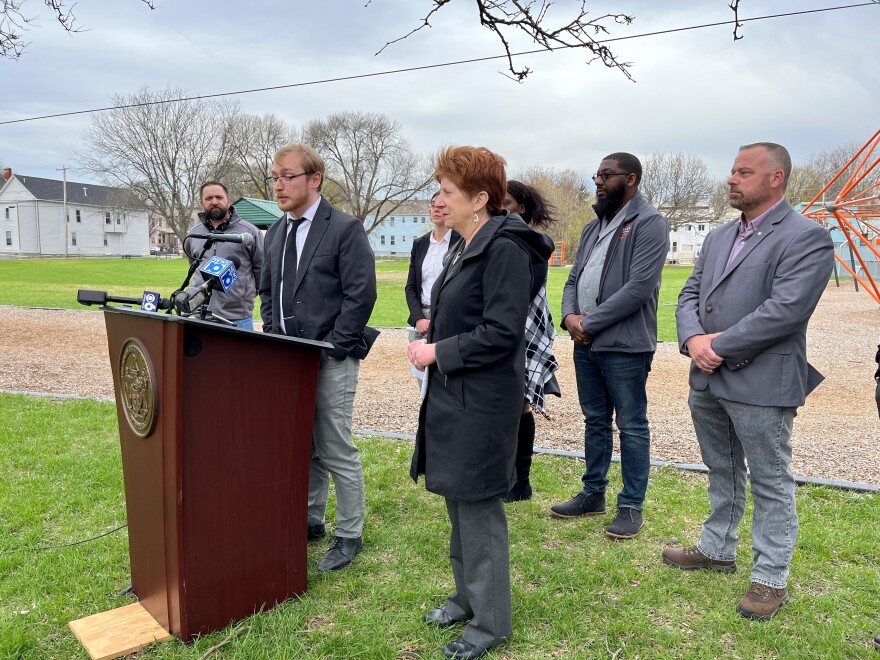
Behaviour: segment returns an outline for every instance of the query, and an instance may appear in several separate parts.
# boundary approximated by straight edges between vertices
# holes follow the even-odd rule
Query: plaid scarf
[[[545,411],[545,385],[553,376],[558,367],[558,363],[552,352],[552,346],[556,333],[546,297],[546,286],[543,285],[530,305],[525,327],[526,357],[526,369],[525,398],[533,409],[549,419]]]

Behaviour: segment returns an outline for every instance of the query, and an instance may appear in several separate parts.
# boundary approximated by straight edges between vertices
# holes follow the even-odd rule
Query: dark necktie
[[[296,237],[298,228],[305,219],[290,220],[291,227],[287,235],[284,251],[284,260],[282,276],[282,290],[281,301],[282,315],[284,319],[286,334],[291,335],[296,334],[293,325],[289,323],[294,314],[294,289],[296,281],[297,267],[297,246]]]

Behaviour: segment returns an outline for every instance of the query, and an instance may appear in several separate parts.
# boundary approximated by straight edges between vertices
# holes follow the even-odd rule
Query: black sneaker
[[[616,517],[606,529],[606,534],[612,538],[621,539],[630,539],[636,537],[643,525],[643,517],[641,511],[632,507],[618,506]]]
[[[561,504],[553,505],[550,509],[551,515],[562,518],[572,518],[584,516],[604,515],[606,511],[605,498],[604,492],[587,494],[579,493],[569,500]]]

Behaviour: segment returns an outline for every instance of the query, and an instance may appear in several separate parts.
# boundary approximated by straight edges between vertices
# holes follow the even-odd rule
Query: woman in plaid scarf
[[[532,491],[529,479],[535,436],[534,410],[547,417],[544,398],[548,394],[562,395],[554,373],[558,368],[558,364],[552,352],[552,347],[555,331],[546,297],[546,287],[548,263],[534,267],[530,296],[531,302],[525,328],[526,354],[526,376],[523,408],[519,423],[516,462],[517,481],[505,499],[506,503],[531,499]],[[557,221],[553,216],[557,209],[532,186],[515,180],[508,180],[503,209],[519,214],[526,223],[535,229],[547,229]]]

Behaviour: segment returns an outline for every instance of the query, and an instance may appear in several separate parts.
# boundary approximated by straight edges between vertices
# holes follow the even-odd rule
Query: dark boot
[[[514,502],[531,499],[532,491],[529,479],[534,447],[535,431],[535,421],[532,413],[528,412],[521,415],[518,432],[515,468],[516,467],[517,482],[510,490],[505,498],[505,502]]]

